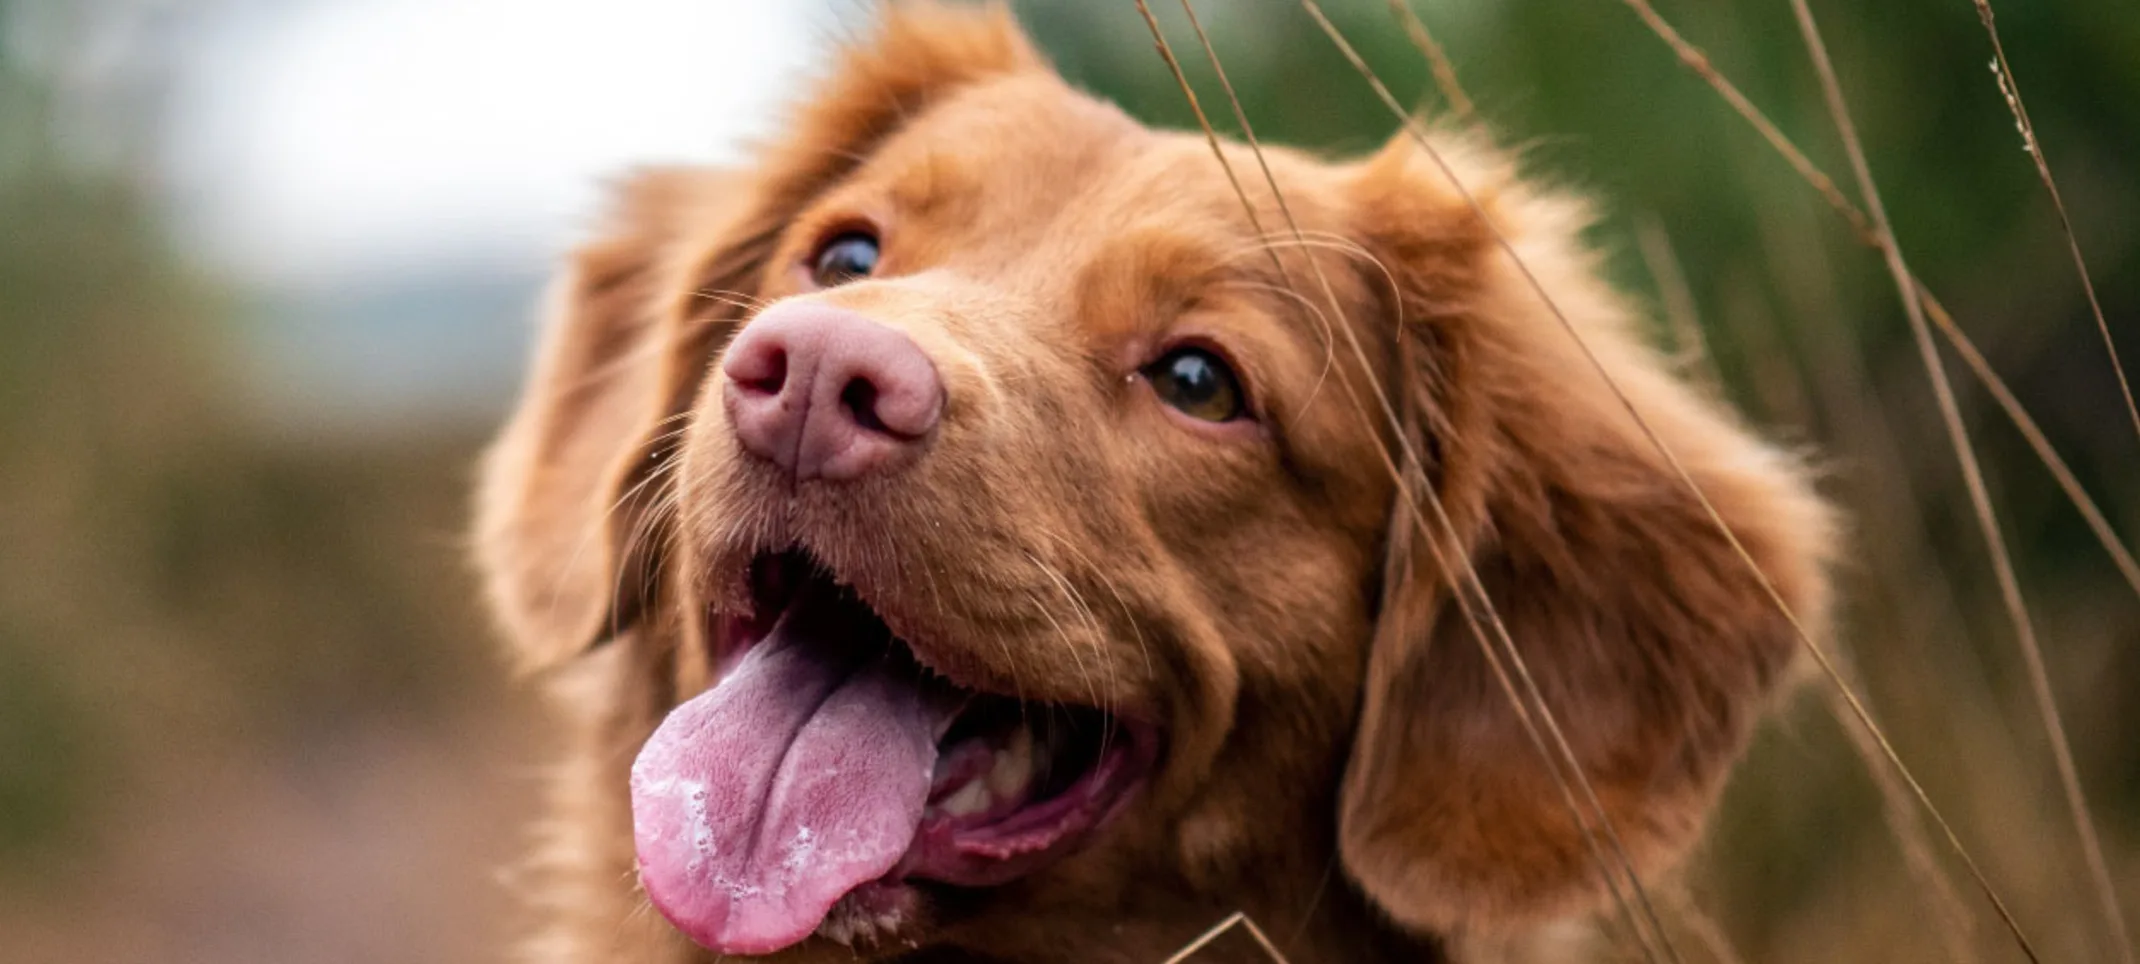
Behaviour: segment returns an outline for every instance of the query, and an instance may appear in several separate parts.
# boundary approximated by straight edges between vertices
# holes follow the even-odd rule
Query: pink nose
[[[769,308],[746,326],[727,348],[723,362],[725,402],[734,433],[744,449],[784,469],[793,480],[847,480],[893,469],[914,457],[939,421],[944,402],[944,388],[930,359],[906,336],[854,312],[822,304],[790,303]]]

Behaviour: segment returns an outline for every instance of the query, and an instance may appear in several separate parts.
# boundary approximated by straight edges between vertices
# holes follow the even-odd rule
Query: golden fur
[[[1406,136],[1357,162],[1266,152],[1309,245],[1295,245],[1245,146],[1225,147],[1274,239],[1259,238],[1201,136],[1151,131],[1058,80],[1001,11],[912,5],[890,9],[744,170],[647,170],[624,184],[614,217],[565,272],[526,397],[488,459],[478,498],[479,556],[494,607],[523,664],[548,673],[571,736],[537,864],[535,961],[661,962],[712,959],[672,932],[635,891],[625,770],[666,709],[710,684],[700,612],[731,602],[736,544],[802,537],[905,638],[935,640],[931,662],[969,685],[1034,699],[1138,709],[1166,723],[1165,758],[1140,799],[1090,847],[1033,876],[941,906],[912,933],[914,960],[1155,962],[1227,913],[1242,909],[1282,941],[1292,962],[1418,960],[1600,908],[1606,896],[1577,824],[1495,679],[1451,588],[1473,566],[1638,868],[1652,881],[1691,845],[1752,725],[1789,671],[1798,642],[1768,596],[1475,213]],[[1808,627],[1822,623],[1832,522],[1801,468],[1670,373],[1578,241],[1582,206],[1521,181],[1506,160],[1465,137],[1437,133],[1437,148]],[[917,465],[891,476],[783,490],[737,449],[711,384],[720,348],[764,302],[822,298],[901,331],[934,359],[949,397],[941,435]],[[1258,421],[1186,432],[1131,377],[1161,341],[1187,334],[1221,346],[1244,374]],[[854,217],[884,226],[883,276],[818,293],[796,268],[821,234]],[[1383,452],[1414,451],[1456,534],[1446,541],[1425,499],[1404,497]],[[854,951],[812,939],[781,960],[853,960]],[[1216,946],[1199,960],[1259,959],[1246,942]],[[1394,399],[1395,427],[1371,400],[1372,384]]]

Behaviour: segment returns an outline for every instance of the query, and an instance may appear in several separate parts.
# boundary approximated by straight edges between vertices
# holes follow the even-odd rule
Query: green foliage
[[[0,870],[22,868],[54,856],[53,852],[78,837],[86,823],[79,817],[89,807],[88,793],[96,763],[92,749],[96,727],[87,708],[62,698],[63,685],[52,677],[51,667],[37,663],[28,648],[12,638],[18,632],[0,624]]]

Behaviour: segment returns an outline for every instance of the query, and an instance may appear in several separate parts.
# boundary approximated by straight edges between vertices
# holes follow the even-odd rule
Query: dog
[[[1292,962],[1438,961],[1602,910],[1617,874],[1655,882],[1692,846],[1752,728],[1794,675],[1803,634],[1822,629],[1837,525],[1799,458],[1757,436],[1647,345],[1582,241],[1584,204],[1533,184],[1476,135],[1406,129],[1366,157],[1341,161],[1151,129],[1060,80],[1001,8],[892,4],[745,166],[647,169],[621,183],[612,215],[562,272],[525,396],[485,460],[477,495],[477,564],[519,665],[546,678],[569,740],[533,865],[534,961],[830,961],[1157,962],[1233,912],[1247,915]],[[1219,941],[1200,960],[1265,960],[1251,941]]]

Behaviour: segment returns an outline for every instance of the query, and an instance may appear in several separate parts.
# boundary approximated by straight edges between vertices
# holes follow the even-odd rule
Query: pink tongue
[[[715,687],[674,710],[648,741],[634,764],[630,781],[640,879],[653,905],[690,938],[719,953],[763,955],[808,937],[843,894],[889,872],[910,847],[920,823],[937,754],[936,739],[956,708],[926,693],[914,676],[880,658],[843,658],[841,652],[877,651],[882,629],[870,634],[837,601],[799,598],[764,640],[753,646]]]

